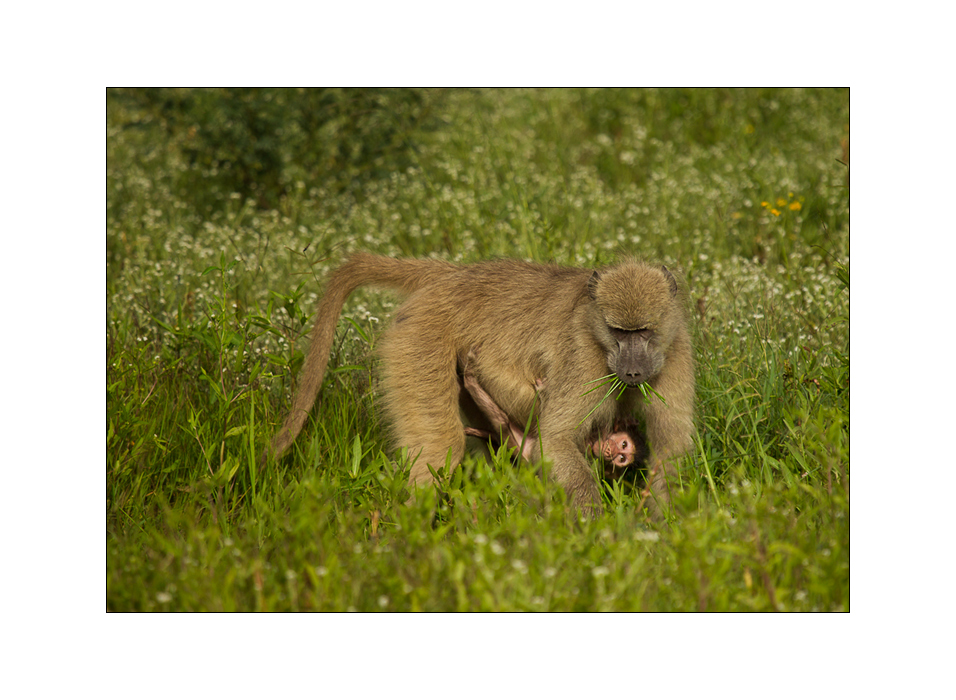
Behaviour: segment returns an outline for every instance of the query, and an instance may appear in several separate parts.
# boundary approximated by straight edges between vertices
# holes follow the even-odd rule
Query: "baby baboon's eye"
[[[623,440],[621,444],[622,449],[627,449],[628,444],[626,440]]]

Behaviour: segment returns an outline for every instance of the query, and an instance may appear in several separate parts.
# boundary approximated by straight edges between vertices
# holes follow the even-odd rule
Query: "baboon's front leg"
[[[549,435],[543,431],[541,437],[545,457],[550,459],[553,465],[552,476],[565,490],[572,505],[588,517],[595,517],[604,511],[599,487],[592,469],[583,452],[569,435]]]
[[[650,454],[648,462],[648,484],[649,496],[647,503],[649,512],[656,517],[661,516],[664,507],[669,505],[673,491],[678,485],[678,467],[681,459],[693,451],[694,443],[693,405],[694,399],[693,371],[688,359],[681,367],[682,356],[678,355],[654,384],[666,403],[654,396],[644,410]],[[689,349],[685,356],[689,358]]]

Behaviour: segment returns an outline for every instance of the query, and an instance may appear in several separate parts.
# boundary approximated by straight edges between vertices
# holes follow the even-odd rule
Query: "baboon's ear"
[[[677,296],[678,290],[678,284],[676,279],[674,276],[666,267],[662,265],[661,268],[669,282],[669,284],[672,296]]]
[[[588,292],[589,296],[592,301],[596,299],[596,291],[597,285],[600,279],[600,274],[598,271],[594,271],[589,279],[588,284]]]

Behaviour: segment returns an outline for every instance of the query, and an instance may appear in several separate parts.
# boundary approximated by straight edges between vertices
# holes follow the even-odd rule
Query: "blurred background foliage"
[[[221,207],[224,197],[233,192],[255,200],[262,209],[277,207],[296,179],[333,186],[341,190],[361,190],[362,183],[409,166],[417,134],[436,127],[436,109],[445,94],[443,90],[343,88],[311,89],[253,88],[193,89],[187,88],[127,88],[108,91],[108,109],[122,129],[156,130],[185,155],[186,165],[173,183],[175,192],[203,213]]]

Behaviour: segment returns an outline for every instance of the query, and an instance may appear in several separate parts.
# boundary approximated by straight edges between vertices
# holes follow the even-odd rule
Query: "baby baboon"
[[[531,463],[537,461],[538,441],[532,429],[526,436],[525,427],[510,419],[479,384],[474,372],[475,363],[477,358],[477,348],[471,347],[462,361],[462,386],[479,410],[483,418],[490,422],[490,430],[467,426],[463,429],[466,435],[487,439],[501,437],[509,447],[518,450],[520,458]],[[535,391],[539,396],[544,386],[544,379],[534,379]]]
[[[609,479],[619,478],[628,467],[634,464],[642,464],[647,455],[646,443],[640,432],[635,430],[637,423],[634,428],[625,428],[617,425],[610,434],[596,437],[587,447],[593,455],[601,458],[604,468],[604,478]],[[499,437],[505,440],[508,447],[518,450],[518,456],[527,461],[535,461],[537,456],[538,439],[533,435],[524,433],[520,426],[511,421],[496,427],[498,432],[469,426],[464,427],[465,435],[495,441]]]
[[[463,363],[462,372],[462,383],[469,395],[491,424],[491,430],[466,426],[464,430],[466,435],[484,439],[501,440],[509,447],[516,450],[519,457],[529,462],[535,462],[539,456],[537,435],[533,431],[525,432],[525,428],[510,420],[477,381],[472,369],[478,351],[471,347]],[[642,462],[647,456],[647,447],[635,421],[629,419],[616,422],[612,433],[597,436],[588,441],[588,448],[594,456],[601,458],[604,465],[605,478],[619,477],[627,467],[637,462]],[[539,396],[544,386],[544,379],[537,379],[536,386]]]
[[[648,455],[648,447],[636,421],[629,419],[622,419],[615,424],[611,433],[597,437],[590,447],[592,454],[601,458],[604,464],[604,475],[606,479],[618,478],[623,475],[625,469],[632,465],[643,465]]]
[[[500,260],[462,266],[438,260],[394,259],[359,252],[333,273],[318,309],[309,352],[289,417],[272,441],[271,452],[280,456],[298,435],[322,385],[339,313],[348,295],[362,284],[392,288],[407,296],[379,343],[385,411],[397,446],[406,446],[413,460],[410,485],[431,482],[430,467],[456,466],[464,454],[465,434],[459,411],[461,388],[457,374],[458,361],[473,345],[482,347],[472,371],[497,406],[518,425],[526,425],[534,407],[539,448],[553,462],[553,474],[577,507],[590,513],[602,510],[598,486],[584,456],[589,437],[610,432],[618,417],[643,413],[650,450],[648,465],[652,507],[668,501],[668,477],[674,473],[674,461],[693,447],[694,363],[685,314],[685,300],[673,275],[665,268],[628,260],[600,271]],[[604,400],[587,385],[611,372],[628,387],[618,401]],[[644,403],[638,385],[645,382],[664,398]],[[545,392],[538,396],[537,378],[547,377]]]

